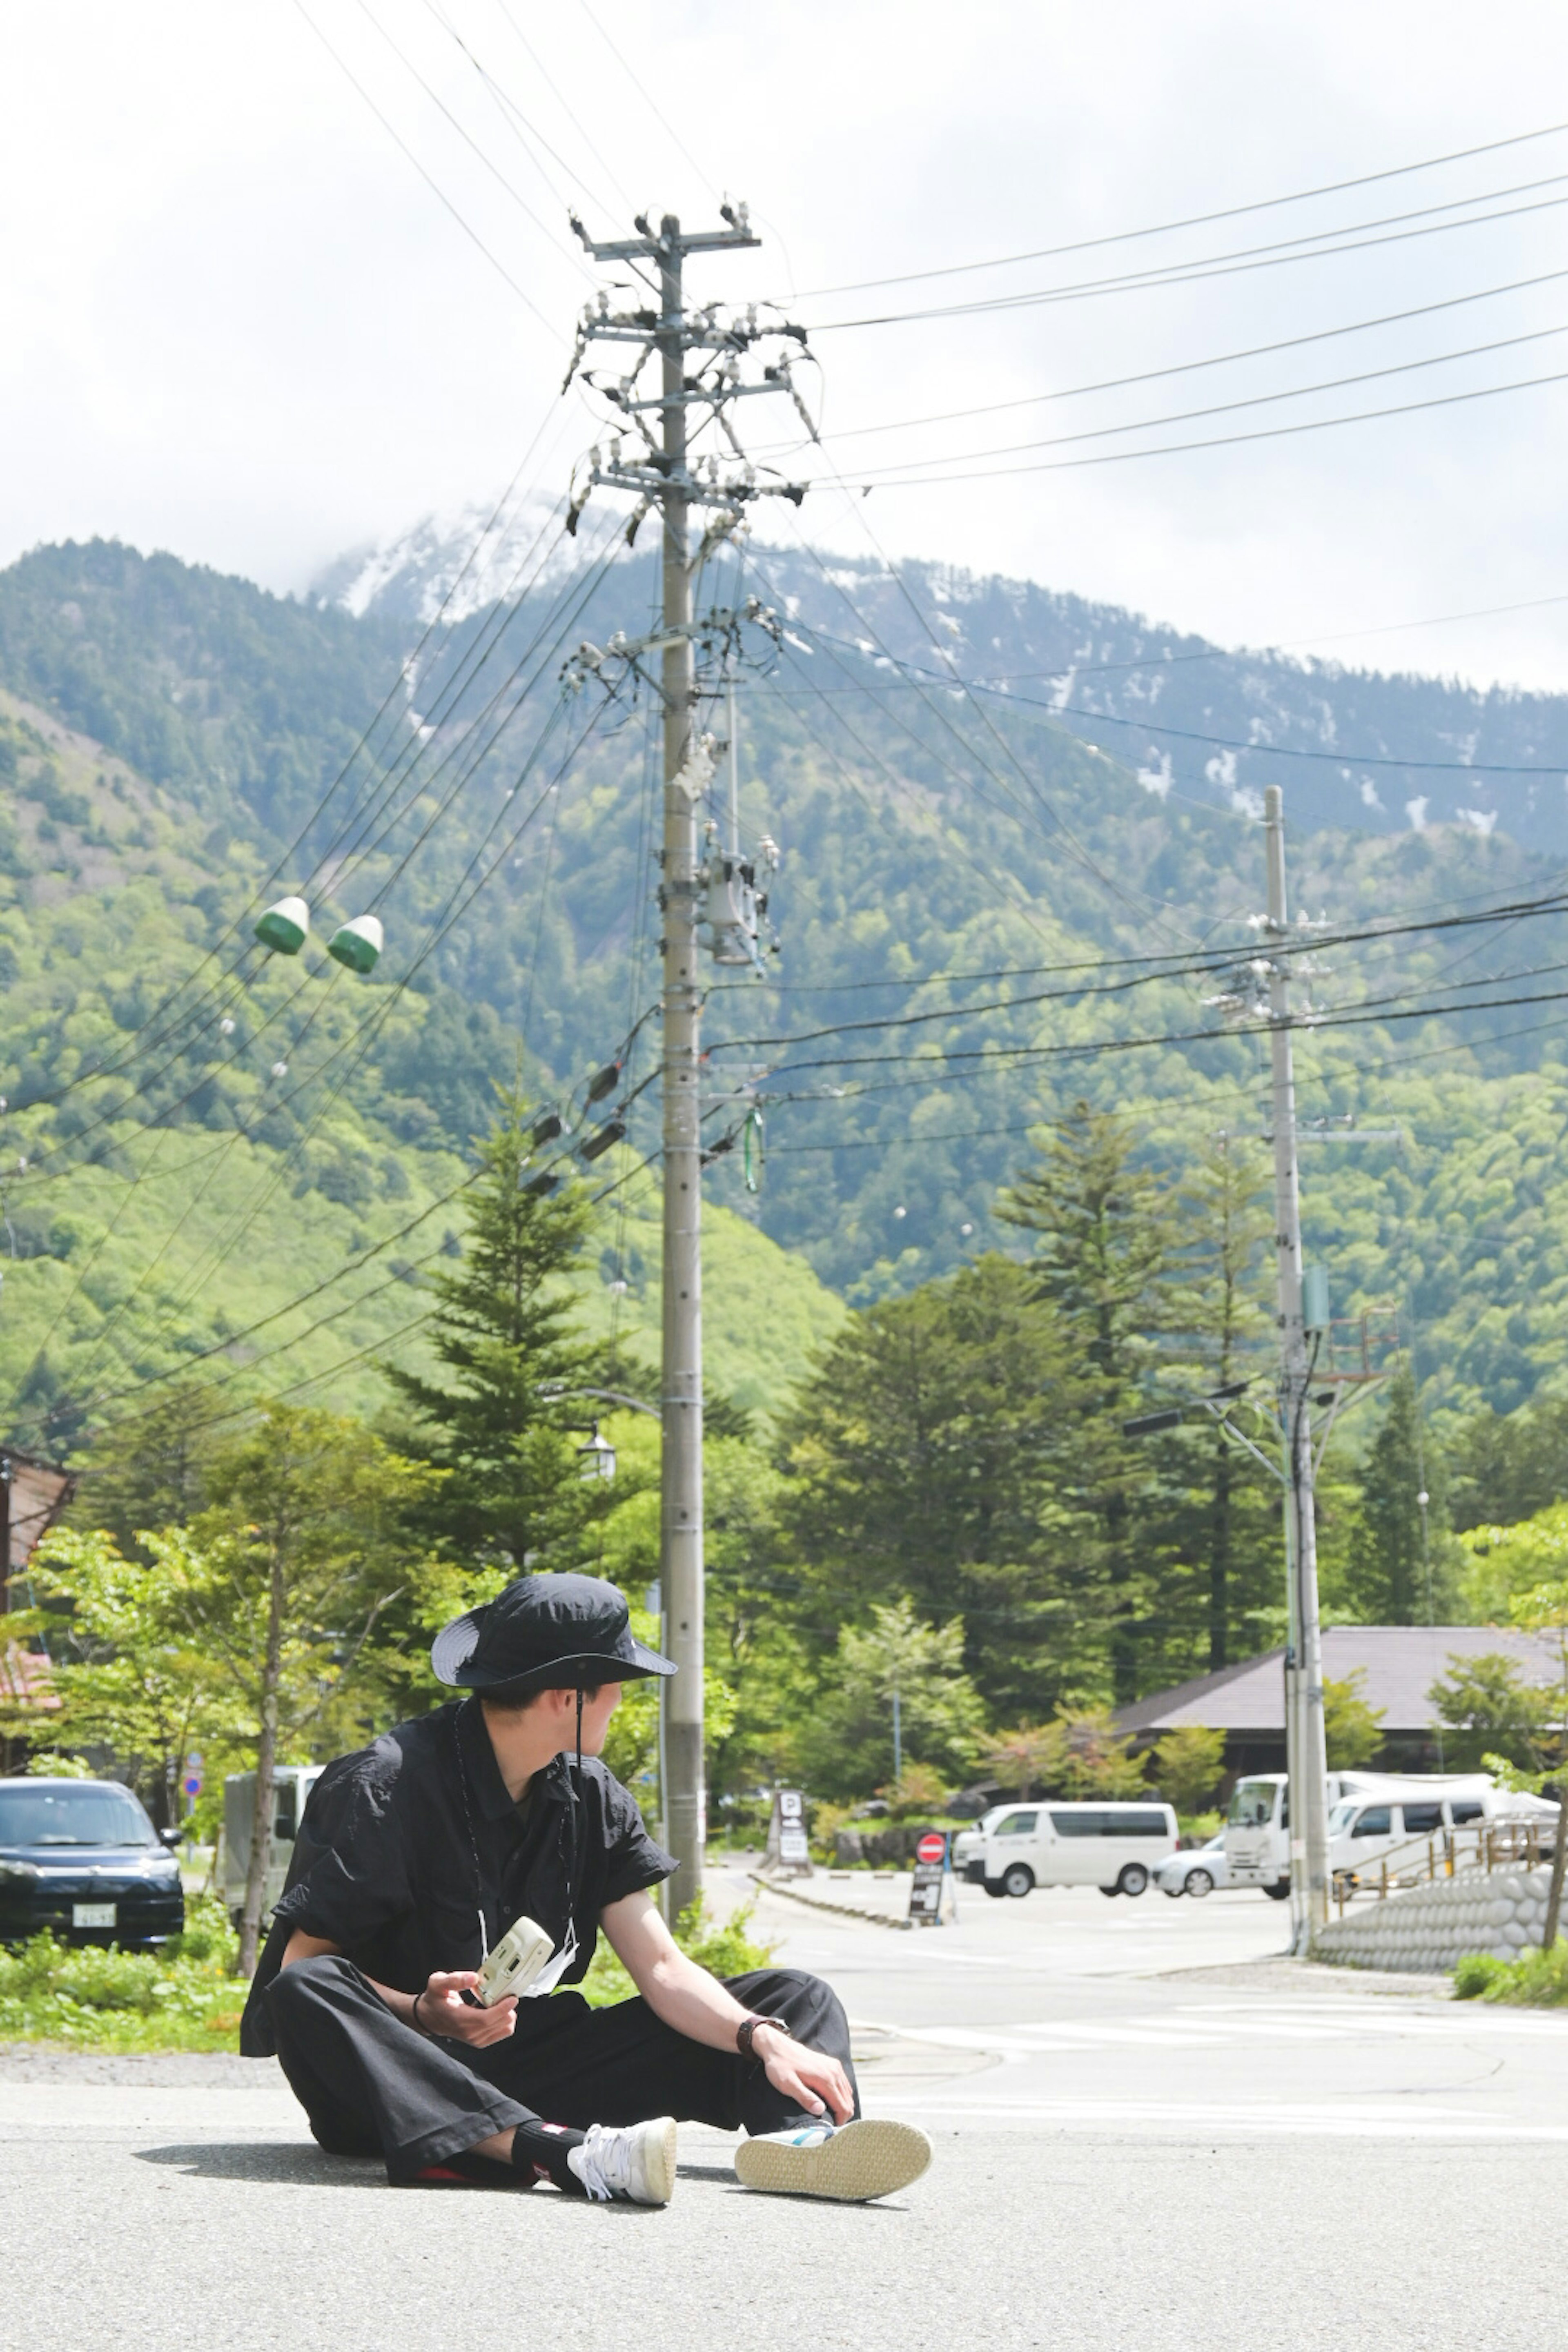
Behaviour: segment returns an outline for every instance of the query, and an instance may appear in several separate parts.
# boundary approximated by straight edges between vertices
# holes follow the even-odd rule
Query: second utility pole
[[[1272,956],[1268,976],[1279,1315],[1281,1348],[1279,1405],[1286,1472],[1286,1527],[1289,1609],[1286,1680],[1290,1874],[1298,1948],[1304,1951],[1328,1919],[1327,1770],[1309,1392],[1314,1359],[1303,1318],[1299,1166],[1291,1029],[1286,960]],[[1278,945],[1289,933],[1282,792],[1273,785],[1265,792],[1268,896],[1266,939]]]

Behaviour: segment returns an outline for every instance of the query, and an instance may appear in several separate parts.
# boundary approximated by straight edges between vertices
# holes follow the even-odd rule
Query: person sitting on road
[[[647,1834],[634,1800],[599,1757],[624,1683],[676,1670],[632,1635],[626,1602],[612,1584],[583,1575],[528,1576],[442,1629],[430,1654],[437,1679],[468,1694],[328,1766],[313,1788],[241,2023],[245,2054],[278,2057],[321,2147],[336,2155],[380,2154],[392,2183],[552,2184],[573,2195],[663,2205],[675,2187],[677,2117],[746,2133],[734,2168],[747,2187],[850,2200],[885,2196],[920,2177],[931,2160],[930,2141],[911,2126],[861,2117],[845,2011],[827,1985],[803,1972],[771,1968],[721,1982],[679,1950],[649,1893],[677,1864]],[[520,1916],[547,1931],[554,1954],[521,1997],[473,2005],[485,1954]],[[595,2010],[578,1992],[601,1927],[637,1987],[637,1998]]]

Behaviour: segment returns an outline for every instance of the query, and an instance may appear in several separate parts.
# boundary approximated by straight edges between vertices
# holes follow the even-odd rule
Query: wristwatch
[[[756,2014],[747,2014],[737,2029],[736,2044],[739,2053],[747,2061],[755,2061],[757,2054],[754,2049],[754,2035],[759,2027],[771,2024],[773,2021]]]

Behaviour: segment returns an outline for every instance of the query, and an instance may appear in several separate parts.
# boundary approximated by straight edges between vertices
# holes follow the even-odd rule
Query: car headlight
[[[24,1862],[0,1859],[0,1885],[6,1882],[26,1884],[37,1883],[43,1874],[36,1866]]]

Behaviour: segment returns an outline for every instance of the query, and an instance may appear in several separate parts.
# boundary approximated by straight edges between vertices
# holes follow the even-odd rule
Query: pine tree
[[[1405,1363],[1392,1381],[1384,1422],[1370,1447],[1361,1478],[1358,1538],[1349,1580],[1355,1602],[1365,1622],[1399,1625],[1436,1621],[1439,1584],[1446,1589],[1447,1518],[1441,1462],[1423,1436],[1413,1370]],[[1428,1492],[1426,1538],[1424,1542],[1419,1494]],[[1434,1588],[1429,1591],[1428,1555]]]
[[[516,1089],[506,1089],[495,1126],[479,1149],[480,1167],[468,1193],[468,1228],[458,1271],[437,1274],[429,1344],[450,1377],[446,1384],[395,1366],[386,1375],[411,1411],[410,1424],[396,1430],[399,1445],[450,1473],[419,1517],[420,1530],[472,1563],[518,1571],[532,1566],[572,1568],[581,1557],[583,1532],[596,1499],[584,1487],[576,1457],[585,1405],[573,1391],[593,1379],[596,1358],[576,1334],[565,1279],[583,1245],[592,1213],[579,1189],[542,1196],[525,1190],[531,1155],[527,1107]]]
[[[1138,1382],[1170,1318],[1174,1234],[1169,1188],[1160,1177],[1133,1162],[1141,1138],[1127,1121],[1079,1103],[1051,1130],[1038,1166],[1000,1196],[996,1214],[1036,1236],[1032,1269],[1038,1295],[1053,1305],[1078,1350],[1079,1376],[1066,1404],[1072,1416],[1083,1488],[1099,1524],[1100,1576],[1105,1593],[1112,1690],[1119,1704],[1138,1695],[1141,1647],[1153,1591],[1152,1561],[1138,1525],[1150,1488],[1150,1464],[1121,1433],[1121,1421],[1138,1402]]]
[[[1268,1171],[1253,1154],[1233,1151],[1221,1139],[1202,1150],[1178,1194],[1187,1283],[1184,1318],[1207,1385],[1221,1390],[1257,1365],[1256,1344],[1269,1329],[1269,1318],[1259,1296],[1265,1270],[1261,1246],[1273,1229]],[[1267,1475],[1217,1424],[1211,1423],[1187,1443],[1202,1459],[1184,1513],[1187,1555],[1204,1569],[1208,1669],[1215,1672],[1230,1663],[1232,1633],[1249,1601],[1277,1598],[1282,1582],[1278,1496]]]

